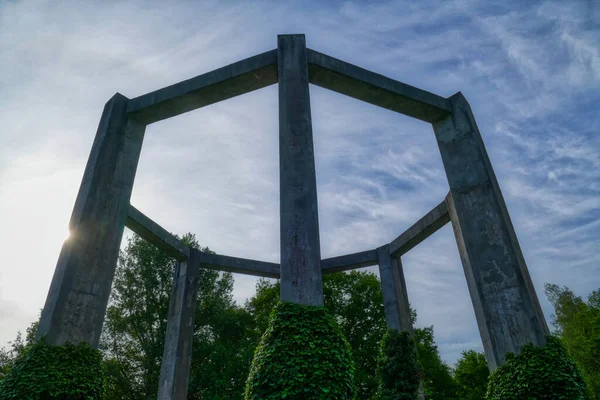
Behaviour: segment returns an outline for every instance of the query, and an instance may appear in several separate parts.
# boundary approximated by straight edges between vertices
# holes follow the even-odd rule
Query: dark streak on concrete
[[[433,125],[450,187],[450,193],[446,200],[472,300],[489,366],[491,370],[504,363],[506,352],[518,353],[523,345],[530,343],[543,346],[548,329],[532,283],[498,184],[469,104],[460,92],[448,99],[453,109],[453,114]]]

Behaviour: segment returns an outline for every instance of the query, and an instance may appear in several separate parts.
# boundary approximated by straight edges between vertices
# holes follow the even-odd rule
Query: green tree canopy
[[[129,240],[119,259],[101,341],[108,372],[108,388],[107,399],[128,399],[132,400],[152,398],[156,396],[160,371],[175,262],[154,246],[135,234]],[[249,325],[254,325],[248,313],[236,305],[232,299],[233,279],[231,274],[202,269],[199,276],[192,361],[190,376],[189,397],[201,399],[240,399],[256,342],[248,339],[247,331],[254,331]],[[187,245],[200,248],[193,234],[187,234],[182,239]]]
[[[418,354],[423,371],[423,383],[425,394],[429,400],[455,399],[457,386],[452,376],[450,367],[442,360],[437,346],[435,343],[433,326],[422,328],[418,328],[414,331]]]
[[[552,317],[552,321],[556,329],[556,334],[560,336],[565,347],[569,354],[575,361],[581,369],[588,388],[588,396],[592,399],[600,399],[600,289],[593,291],[585,302],[581,297],[577,296],[566,286],[560,287],[554,284],[545,284],[545,292],[555,309],[555,313]]]
[[[379,278],[375,274],[364,271],[353,271],[349,273],[340,273],[328,274],[323,277],[325,308],[338,322],[352,348],[355,368],[355,382],[358,399],[372,399],[377,393],[378,379],[376,373],[380,342],[387,329],[382,295]],[[433,327],[415,328],[415,338],[424,376],[424,388],[429,400],[447,400],[455,398],[456,385],[452,377],[450,367],[442,361],[433,337]],[[258,281],[256,294],[246,302],[246,308],[257,323],[257,329],[261,332],[266,329],[271,311],[279,299],[279,283],[263,279]],[[416,319],[416,313],[413,309],[413,318]]]
[[[489,371],[486,359],[484,354],[473,350],[462,351],[462,356],[457,362],[454,372],[454,378],[457,384],[458,398],[465,400],[484,400],[485,398],[489,376]]]

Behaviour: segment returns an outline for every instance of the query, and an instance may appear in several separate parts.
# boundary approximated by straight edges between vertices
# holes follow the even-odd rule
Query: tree
[[[419,387],[421,380],[422,371],[418,359],[415,343],[407,331],[399,332],[395,330],[389,329],[384,335],[381,341],[381,348],[378,360],[377,374],[379,378],[379,385],[377,397],[378,400],[416,400],[419,395]]]
[[[355,383],[357,390],[357,399],[370,399],[376,395],[378,383],[376,373],[380,342],[387,329],[382,295],[379,278],[373,273],[362,271],[353,271],[349,273],[337,273],[324,275],[323,279],[325,308],[338,322],[352,348],[355,368]],[[453,398],[456,386],[450,373],[450,369],[441,359],[434,341],[433,327],[415,329],[415,339],[425,378],[424,388],[429,400],[447,400]],[[270,313],[279,300],[279,283],[263,279],[258,281],[256,295],[246,302],[246,308],[256,321],[256,329],[261,333],[266,329]],[[413,309],[413,318],[416,319],[416,313]]]
[[[26,328],[26,332],[25,339],[20,331],[17,332],[17,336],[15,340],[7,343],[10,345],[9,349],[0,348],[0,381],[5,377],[17,358],[25,353],[25,352],[34,342],[37,329],[39,322],[39,317],[38,320],[31,323],[29,327]]]
[[[447,400],[456,398],[456,384],[452,376],[450,367],[441,359],[437,345],[435,343],[433,326],[415,329],[415,338],[419,358],[423,371],[423,386],[427,400]]]
[[[556,334],[560,336],[564,346],[569,354],[575,361],[581,369],[588,388],[588,396],[592,399],[600,399],[600,289],[593,291],[589,296],[587,302],[580,297],[575,295],[568,287],[546,283],[545,292],[555,309],[555,313],[552,317],[552,322],[556,329]]]
[[[378,382],[376,374],[377,358],[379,351],[379,343],[386,329],[382,295],[379,280],[376,275],[366,272],[353,271],[349,273],[328,274],[323,277],[325,309],[336,319],[352,349],[355,371],[355,384],[357,391],[357,399],[368,399],[374,396],[377,390]],[[246,308],[256,321],[258,330],[261,334],[266,329],[271,311],[279,300],[279,283],[261,279],[257,284],[255,296],[246,302]]]
[[[454,372],[454,378],[458,387],[459,398],[466,400],[484,400],[490,373],[485,356],[484,354],[473,350],[462,351],[462,356],[457,362]]]
[[[135,234],[129,239],[126,247],[120,254],[101,340],[108,376],[108,391],[106,399],[128,399],[133,400],[151,398],[156,396],[161,365],[175,262],[154,246]],[[243,339],[248,331],[254,326],[247,312],[234,304],[232,297],[233,279],[231,274],[201,269],[199,278],[189,391],[189,397],[201,399],[240,399],[251,359],[254,342]],[[187,245],[200,248],[193,234],[187,234],[182,239]]]

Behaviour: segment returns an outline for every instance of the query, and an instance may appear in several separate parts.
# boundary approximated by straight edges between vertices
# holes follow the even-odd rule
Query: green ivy
[[[280,301],[271,314],[269,325],[256,350],[247,382],[245,396],[245,400],[284,399],[301,399],[305,400],[322,399],[351,400],[354,396],[354,369],[350,347],[336,321],[322,307],[299,305]]]
[[[548,336],[546,345],[540,347],[530,344],[523,347],[518,355],[507,353],[506,363],[498,368],[491,374],[486,395],[486,400],[523,399],[552,400],[586,400],[586,386],[578,367],[568,355],[561,343],[560,339],[553,336]]]
[[[84,343],[76,345],[68,344],[61,346],[48,345],[43,339],[33,344],[22,356],[17,359],[4,380],[0,381],[0,400],[91,400],[102,399],[104,388],[104,378],[101,353],[97,350]]]
[[[380,352],[378,360],[377,373],[379,380],[379,385],[377,398],[380,400],[416,400],[418,396],[419,383],[421,379],[422,371],[418,360],[415,343],[408,332],[399,332],[395,330],[388,330],[382,339]]]

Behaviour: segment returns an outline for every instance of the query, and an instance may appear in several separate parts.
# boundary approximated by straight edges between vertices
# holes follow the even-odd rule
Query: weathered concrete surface
[[[183,400],[187,399],[194,329],[196,300],[197,295],[200,263],[200,252],[196,249],[190,249],[190,256],[188,260],[179,262],[176,266],[170,302],[162,364],[159,382],[158,400]]]
[[[135,119],[145,124],[149,124],[249,92],[277,83],[277,50],[273,50],[240,61],[196,77],[178,83],[132,99],[127,110]]]
[[[443,97],[431,93],[391,79],[313,50],[308,49],[309,76],[311,83],[366,102],[381,107],[428,122],[433,122],[450,114],[450,108]]]
[[[406,288],[406,284],[400,259],[391,257],[390,252],[389,245],[385,245],[377,249],[381,285],[383,296],[385,314],[388,329],[393,329],[399,331],[407,331],[413,336],[413,328],[410,316],[410,307]]]
[[[400,235],[389,244],[392,258],[399,257],[406,253],[441,228],[450,221],[446,203],[447,202],[443,201],[422,218],[414,224],[407,230]]]
[[[174,236],[130,204],[126,226],[130,229],[144,239],[153,244],[170,256],[179,261],[185,261],[189,256],[189,248]]]
[[[280,279],[280,268],[279,264],[227,256],[223,255],[200,252],[201,266],[203,268],[249,275]]]
[[[530,343],[543,346],[548,329],[503,198],[470,106],[460,92],[448,99],[453,109],[452,115],[433,125],[451,191],[447,198],[448,208],[465,273],[488,363],[491,370],[504,363],[506,352],[519,352],[523,345]]]
[[[355,269],[377,265],[378,261],[377,252],[376,250],[367,250],[367,251],[339,256],[321,260],[321,265],[322,273],[325,274],[345,271]]]
[[[323,296],[317,201],[317,195],[308,74],[308,68],[305,39],[304,35],[279,35],[278,40],[279,115],[280,202],[281,266],[281,300],[300,304],[323,305]]]
[[[70,221],[71,236],[63,245],[41,317],[37,337],[44,335],[50,344],[60,345],[69,342],[75,343],[86,342],[95,348],[98,344],[116,266],[121,239],[128,214],[129,202],[146,126],[129,119],[126,113],[128,99],[117,93],[105,106],[88,161]]]

